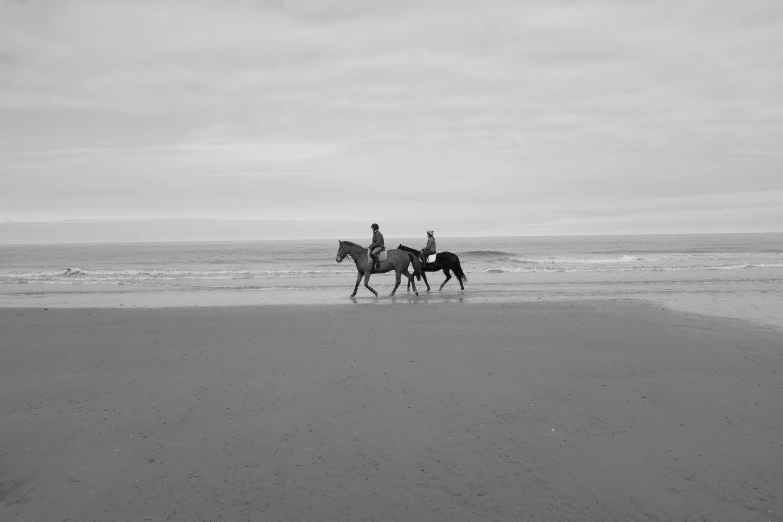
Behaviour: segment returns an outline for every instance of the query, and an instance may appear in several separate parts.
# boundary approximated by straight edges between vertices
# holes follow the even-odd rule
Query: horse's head
[[[336,262],[341,263],[344,259],[348,254],[348,251],[346,246],[343,242],[338,240],[339,246],[338,251],[336,257]]]

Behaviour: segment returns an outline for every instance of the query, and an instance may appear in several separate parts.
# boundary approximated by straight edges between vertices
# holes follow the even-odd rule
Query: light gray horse
[[[420,262],[413,254],[397,249],[387,250],[387,259],[381,263],[378,269],[374,271],[372,263],[368,258],[367,248],[349,241],[339,241],[339,247],[336,257],[338,263],[342,262],[346,256],[350,256],[356,265],[358,275],[352,297],[356,295],[360,281],[364,276],[364,284],[377,298],[378,294],[368,283],[372,273],[385,273],[394,270],[396,274],[396,283],[390,295],[394,296],[401,282],[401,277],[403,273],[412,285],[414,291],[418,297],[413,275],[421,282]],[[408,269],[412,263],[415,274],[409,274]]]

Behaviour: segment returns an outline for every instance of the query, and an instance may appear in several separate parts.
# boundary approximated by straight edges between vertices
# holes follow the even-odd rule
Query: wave
[[[461,257],[472,259],[482,259],[491,262],[505,262],[539,264],[598,264],[621,263],[630,263],[639,261],[643,261],[643,258],[629,255],[624,255],[605,257],[583,257],[579,256],[575,257],[559,257],[555,256],[547,257],[525,257],[515,253],[497,250],[471,250],[457,254]]]
[[[611,257],[556,257],[536,258],[514,257],[507,258],[506,260],[522,263],[539,264],[604,264],[629,263],[639,261],[643,261],[643,258],[626,255]]]
[[[599,265],[563,266],[513,265],[503,265],[499,267],[470,267],[464,270],[469,273],[502,273],[506,272],[513,273],[566,273],[589,272],[673,272],[724,271],[760,268],[783,268],[783,263],[766,263],[756,264],[746,263],[744,264],[718,265],[661,266],[622,266],[611,268]]]
[[[159,268],[83,268],[5,271],[0,272],[0,285],[19,284],[106,285],[164,285],[168,283],[202,284],[207,281],[242,281],[265,280],[268,284],[273,280],[307,279],[311,280],[353,277],[356,273],[352,264],[332,265],[316,265],[228,268],[208,267],[191,268],[183,267]],[[722,271],[783,268],[783,261],[778,258],[750,259],[726,258],[700,259],[697,263],[679,256],[647,259],[626,255],[599,257],[550,257],[532,258],[506,255],[503,251],[474,250],[486,258],[463,261],[462,266],[466,273],[502,274],[507,273],[538,273],[547,274],[581,272],[589,273],[650,272],[671,272]]]
[[[93,283],[131,282],[179,280],[208,280],[261,279],[287,277],[332,277],[355,273],[355,269],[345,268],[322,269],[315,268],[255,269],[241,269],[233,270],[227,269],[213,270],[197,269],[82,269],[75,271],[52,270],[32,272],[0,272],[0,283],[34,283],[38,282],[86,284]]]
[[[458,256],[465,257],[483,258],[488,257],[512,257],[516,254],[507,252],[494,250],[469,250],[471,251],[462,252],[458,254]]]

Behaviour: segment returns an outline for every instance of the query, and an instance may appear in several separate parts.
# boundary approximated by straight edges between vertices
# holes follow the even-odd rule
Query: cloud
[[[0,219],[45,213],[55,219],[137,216],[343,216],[346,201],[362,214],[393,206],[422,217],[442,213],[537,223],[523,208],[553,208],[552,224],[565,211],[622,203],[627,216],[652,202],[682,197],[672,214],[713,194],[774,193],[782,189],[780,145],[783,141],[783,71],[777,49],[783,48],[783,3],[759,1],[736,3],[506,1],[485,4],[465,1],[231,1],[90,2],[0,2],[0,181],[17,192],[0,195]],[[752,215],[753,203],[743,199],[746,211]]]

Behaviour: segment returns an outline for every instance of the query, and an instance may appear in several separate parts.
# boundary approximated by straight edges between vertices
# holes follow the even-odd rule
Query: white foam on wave
[[[511,257],[506,260],[513,261],[522,263],[539,264],[605,264],[628,263],[644,260],[639,257],[635,257],[627,255],[613,257],[551,257],[541,258]]]
[[[67,272],[50,270],[34,272],[0,272],[0,283],[52,283],[75,284],[103,283],[112,284],[127,282],[181,280],[208,280],[261,279],[287,277],[337,277],[356,272],[347,268],[320,269],[310,268],[294,269],[223,269],[219,270],[169,269],[88,269]]]
[[[271,265],[261,261],[240,267],[196,266],[97,268],[61,268],[6,271],[0,271],[0,285],[27,284],[66,285],[132,285],[161,286],[179,282],[193,286],[205,286],[210,281],[245,281],[249,285],[254,280],[290,280],[299,279],[311,281],[302,285],[317,284],[318,279],[336,280],[356,275],[352,262],[339,265],[318,259],[306,258],[299,266],[285,264]],[[673,253],[656,253],[640,257],[624,254],[601,256],[596,255],[535,257],[514,256],[503,259],[493,256],[507,252],[498,251],[480,251],[491,254],[479,259],[462,259],[462,268],[467,273],[503,274],[508,273],[539,273],[544,274],[573,273],[672,272],[766,270],[783,268],[783,254],[776,253],[748,254],[713,253],[709,256]]]
[[[551,265],[546,266],[536,265],[505,265],[489,267],[485,266],[479,266],[467,268],[463,267],[464,271],[470,273],[555,273],[602,272],[673,272],[682,271],[686,272],[701,271],[725,271],[761,268],[783,268],[783,263],[754,264],[748,263],[741,264],[721,265],[688,265],[666,266],[655,265],[649,266],[599,266],[586,264],[582,265],[563,266]]]

